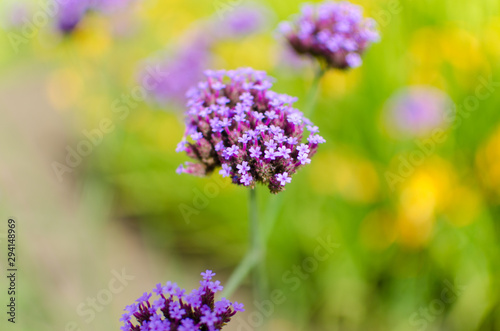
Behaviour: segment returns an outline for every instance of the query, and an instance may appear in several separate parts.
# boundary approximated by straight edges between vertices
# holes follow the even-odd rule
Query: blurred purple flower
[[[212,18],[212,33],[217,39],[235,38],[255,33],[264,28],[269,18],[269,12],[263,7],[255,5],[243,5],[235,8],[232,12],[221,19],[217,18]]]
[[[215,57],[211,54],[211,49],[217,42],[228,39],[240,37],[256,32],[263,27],[268,16],[263,7],[254,6],[240,6],[235,8],[232,12],[222,19],[214,16],[207,21],[202,22],[197,26],[184,35],[183,40],[187,41],[184,45],[164,59],[160,60],[158,64],[162,72],[168,72],[168,76],[157,79],[158,84],[148,91],[155,101],[163,105],[172,102],[178,105],[184,105],[186,100],[185,95],[189,88],[193,86],[203,78],[203,71],[208,67]],[[140,76],[150,75],[145,70]]]
[[[400,90],[391,96],[387,101],[384,108],[385,123],[390,133],[396,136],[422,136],[428,134],[435,128],[442,127],[446,124],[444,120],[447,109],[453,106],[453,102],[446,93],[436,88],[429,86],[412,86]]]
[[[84,16],[87,11],[90,7],[90,0],[69,0],[60,2],[56,1],[56,6],[58,6],[57,22],[57,26],[60,31],[64,33],[68,33],[72,32]]]
[[[185,95],[187,90],[203,77],[203,70],[208,66],[211,56],[208,48],[206,44],[197,39],[185,46],[168,58],[158,64],[161,73],[168,73],[164,75],[157,77],[153,74],[152,79],[157,82],[149,91],[157,103],[164,104],[172,102],[182,106],[186,100]],[[147,71],[141,75],[151,75]]]
[[[134,0],[70,0],[60,1],[54,0],[57,8],[57,17],[56,15],[57,28],[64,33],[71,33],[85,16],[87,12],[92,10],[106,13],[110,13],[126,7]]]
[[[280,24],[279,31],[286,39],[289,45],[299,54],[306,54],[322,61],[327,67],[340,69],[355,68],[362,64],[361,56],[371,43],[379,41],[380,37],[376,29],[376,22],[372,19],[362,17],[362,8],[346,1],[340,2],[326,1],[318,5],[304,5],[298,18],[293,22],[284,22]]]

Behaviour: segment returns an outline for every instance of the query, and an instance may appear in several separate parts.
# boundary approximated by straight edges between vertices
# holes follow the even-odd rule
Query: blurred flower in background
[[[96,11],[108,14],[112,13],[124,8],[134,1],[137,0],[68,0],[62,1],[54,0],[54,5],[57,10],[57,18],[56,16],[57,28],[64,33],[71,33],[88,12],[92,11]]]
[[[306,54],[317,58],[325,63],[327,67],[342,69],[359,67],[362,63],[361,56],[371,43],[380,41],[380,36],[376,29],[376,23],[373,19],[363,18],[361,7],[345,1],[341,2],[326,1],[315,6],[307,4],[302,7],[300,16],[292,23],[286,22],[280,23],[279,30],[285,37],[292,48],[299,54]]]
[[[82,19],[85,14],[90,8],[90,0],[69,0],[61,3],[57,2],[59,9],[57,17],[57,26],[59,30],[65,33],[70,33],[75,29],[77,25]]]
[[[429,86],[410,86],[402,89],[393,94],[387,101],[384,106],[383,116],[385,128],[391,136],[398,138],[410,138],[426,136],[431,133],[434,129],[439,128],[445,129],[446,125],[445,117],[448,111],[452,109],[453,105],[452,101],[446,93],[436,88]]]
[[[268,27],[271,17],[270,11],[264,6],[256,4],[243,4],[243,5],[235,7],[232,11],[221,18],[217,16],[210,19],[209,26],[211,26],[210,30],[205,32],[213,36],[215,38],[221,40],[229,38],[240,38],[244,36],[262,31]]]
[[[169,73],[165,76],[155,78],[158,82],[152,90],[148,88],[153,99],[162,106],[171,103],[178,107],[183,105],[186,100],[185,95],[189,88],[195,85],[203,76],[203,71],[209,68],[214,61],[215,57],[212,51],[216,44],[226,40],[241,38],[263,29],[268,21],[269,14],[264,7],[255,5],[243,5],[237,7],[229,14],[221,18],[216,15],[206,20],[201,21],[181,37],[182,43],[168,45],[171,51],[159,59],[148,61],[154,67],[158,67],[161,72]],[[143,72],[140,77],[148,76],[151,72]]]
[[[203,72],[209,64],[212,56],[209,50],[210,42],[200,36],[196,36],[193,40],[183,45],[179,45],[177,50],[175,50],[158,63],[149,65],[149,67],[158,67],[158,71],[152,72],[146,70],[141,73],[141,77],[150,76],[157,82],[152,89],[148,89],[152,98],[161,105],[172,103],[178,106],[184,105],[186,99],[185,95],[189,88],[196,84],[203,76]]]

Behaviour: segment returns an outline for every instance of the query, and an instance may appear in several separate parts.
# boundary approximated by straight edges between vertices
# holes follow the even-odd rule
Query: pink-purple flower
[[[207,80],[199,84],[188,92],[189,100],[187,104],[186,132],[177,150],[186,152],[188,156],[198,162],[192,163],[188,162],[177,171],[201,176],[208,175],[220,166],[219,174],[225,177],[230,177],[234,184],[252,187],[258,182],[268,186],[272,193],[277,193],[283,190],[285,185],[291,182],[291,177],[301,166],[310,162],[310,158],[316,153],[318,145],[326,141],[316,132],[320,131],[293,105],[297,98],[271,91],[272,80],[264,71],[257,71],[250,68],[241,68],[236,70],[226,71],[209,71],[205,73]],[[311,129],[306,143],[301,143],[305,134],[304,127],[309,125]],[[190,136],[192,142],[186,142]],[[222,105],[217,100],[224,100]]]
[[[294,22],[284,22],[279,25],[280,34],[284,35],[290,46],[299,54],[306,54],[322,61],[328,67],[342,69],[359,67],[362,63],[362,55],[371,44],[379,41],[380,37],[376,29],[376,22],[370,18],[364,18],[361,7],[345,1],[339,2],[325,1],[317,5],[304,5],[300,14]]]
[[[224,298],[215,302],[215,294],[223,289],[219,281],[212,281],[212,277],[216,275],[210,269],[201,274],[203,279],[200,283],[200,287],[186,295],[184,290],[179,288],[176,283],[167,282],[164,286],[158,283],[152,292],[157,296],[156,300],[152,300],[152,293],[146,292],[132,304],[126,307],[120,321],[123,322],[122,331],[141,331],[145,330],[164,331],[177,330],[182,331],[219,330],[228,323],[237,312],[244,311],[243,305],[237,302],[233,303]]]
[[[424,136],[430,134],[435,128],[444,128],[448,125],[445,120],[447,112],[453,108],[453,102],[447,94],[438,88],[423,85],[425,86],[412,86],[406,87],[395,92],[386,102],[384,108],[384,123],[388,132],[394,137],[403,138],[407,138]]]

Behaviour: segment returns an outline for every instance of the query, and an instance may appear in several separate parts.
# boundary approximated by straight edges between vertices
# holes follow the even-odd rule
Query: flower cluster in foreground
[[[167,282],[163,287],[160,283],[151,291],[157,296],[157,300],[152,300],[152,293],[145,293],[134,303],[126,307],[121,319],[124,324],[121,328],[122,331],[196,331],[200,330],[211,331],[219,330],[230,321],[237,311],[244,311],[243,305],[236,302],[232,303],[223,297],[220,301],[215,301],[215,293],[223,289],[219,281],[210,280],[215,274],[210,269],[201,274],[203,278],[198,289],[194,289],[190,294],[186,294],[184,289],[180,289],[176,283]],[[136,326],[131,320],[133,316],[137,320]]]
[[[293,22],[281,22],[279,29],[293,49],[300,54],[307,54],[324,61],[328,67],[342,69],[358,67],[362,64],[361,56],[371,43],[379,41],[380,37],[376,29],[376,22],[370,18],[363,18],[362,7],[346,2],[340,2],[326,1],[316,6],[308,5],[303,6],[300,16]]]
[[[188,92],[188,108],[186,123],[187,128],[183,140],[178,144],[177,152],[184,151],[198,163],[187,163],[179,167],[177,172],[202,176],[212,173],[218,166],[223,168],[218,172],[224,177],[230,177],[233,183],[253,188],[257,182],[267,185],[272,193],[277,193],[283,190],[285,185],[291,182],[291,176],[302,166],[311,162],[311,158],[317,150],[318,145],[326,141],[316,133],[320,130],[291,105],[298,99],[284,94],[279,94],[271,90],[272,84],[271,79],[262,71],[256,71],[250,68],[242,68],[232,71],[205,71],[207,79]],[[305,127],[309,132],[306,143],[302,143]]]

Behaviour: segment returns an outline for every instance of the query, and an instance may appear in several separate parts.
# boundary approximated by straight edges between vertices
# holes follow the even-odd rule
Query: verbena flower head
[[[303,6],[301,13],[294,22],[284,22],[280,24],[279,30],[285,37],[290,45],[297,53],[310,55],[325,63],[327,67],[342,69],[359,67],[362,63],[362,55],[371,43],[379,41],[380,37],[376,29],[376,22],[370,18],[364,18],[361,7],[345,1],[341,2],[326,1],[315,6],[311,5]]]
[[[201,330],[212,331],[221,330],[238,311],[244,311],[242,304],[236,302],[232,303],[223,297],[220,301],[215,301],[215,293],[223,289],[219,281],[211,281],[215,274],[210,269],[201,274],[203,278],[198,289],[193,290],[187,294],[185,290],[179,288],[176,283],[168,282],[164,285],[158,283],[151,293],[146,292],[132,304],[126,307],[120,321],[123,322],[122,331],[195,331]]]
[[[177,152],[183,151],[198,162],[181,165],[176,172],[203,176],[209,174],[221,166],[219,173],[224,177],[230,177],[233,183],[253,188],[257,182],[267,185],[272,193],[279,193],[291,180],[291,176],[302,166],[311,162],[311,157],[316,153],[318,145],[326,141],[318,134],[319,130],[298,110],[291,105],[298,99],[284,94],[279,94],[271,90],[272,85],[271,78],[262,71],[256,71],[250,68],[241,68],[237,70],[205,71],[206,80],[188,92],[186,131],[184,137],[178,146]],[[309,134],[306,142],[302,142],[306,129]]]

